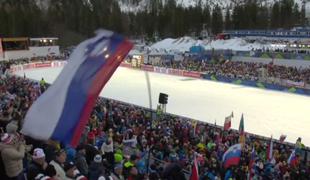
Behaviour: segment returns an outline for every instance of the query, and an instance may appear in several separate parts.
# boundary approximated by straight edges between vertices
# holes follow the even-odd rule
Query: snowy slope
[[[225,117],[233,111],[235,117],[232,121],[232,128],[238,129],[240,116],[244,112],[245,122],[245,131],[269,137],[273,135],[274,138],[278,138],[282,134],[287,135],[287,141],[294,143],[298,137],[302,137],[305,145],[310,146],[310,135],[309,130],[310,124],[309,120],[310,114],[309,110],[310,104],[310,97],[276,91],[272,91],[249,87],[203,80],[193,79],[190,80],[187,78],[154,73],[149,73],[150,79],[152,86],[152,97],[153,107],[157,106],[158,93],[163,92],[169,94],[169,102],[167,106],[167,112],[192,118],[214,124],[215,119],[218,125],[223,125]],[[100,96],[102,96],[146,107],[149,108],[148,95],[146,89],[146,85],[144,72],[120,67],[115,73],[104,88]],[[39,68],[41,69],[25,70],[26,77],[33,79],[39,80],[43,77],[47,82],[52,83],[60,72],[62,68]],[[25,72],[21,71],[17,73],[23,77]]]

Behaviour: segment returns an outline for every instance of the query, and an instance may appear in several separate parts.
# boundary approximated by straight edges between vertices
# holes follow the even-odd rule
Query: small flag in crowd
[[[240,120],[239,129],[239,134],[242,135],[244,134],[244,118],[243,113]]]
[[[253,145],[250,159],[249,166],[249,179],[252,180],[254,172],[253,174],[252,170],[254,168],[255,160],[255,159],[257,155],[254,147]]]
[[[131,49],[133,45],[123,37],[110,31],[102,30],[93,38],[87,40],[78,45],[70,57],[67,64],[53,84],[47,90],[42,96],[36,100],[28,111],[22,129],[22,133],[36,139],[43,140],[51,139],[60,141],[66,144],[70,144],[76,146],[79,142],[82,133],[91,113],[94,104],[101,90],[113,74],[116,69]]]
[[[240,161],[242,147],[241,144],[236,144],[232,146],[224,153],[224,154],[222,158],[224,168],[228,168],[233,165],[238,165]]]
[[[233,117],[233,111],[232,114],[225,118],[224,127],[224,131],[226,131],[230,129],[231,127],[231,120]]]
[[[282,144],[285,140],[287,136],[285,135],[281,135],[279,139],[279,140]]]
[[[245,144],[245,140],[244,125],[244,118],[243,114],[242,114],[239,126],[239,130],[240,138],[239,136],[239,141],[243,146]]]
[[[199,180],[199,174],[197,161],[195,156],[194,158],[194,162],[193,163],[191,175],[190,180]]]
[[[289,157],[288,162],[287,163],[291,166],[293,167],[297,165],[298,163],[298,158],[297,158],[295,150],[294,149]]]
[[[272,161],[273,157],[273,143],[272,136],[269,144],[267,148],[267,159],[269,162]]]

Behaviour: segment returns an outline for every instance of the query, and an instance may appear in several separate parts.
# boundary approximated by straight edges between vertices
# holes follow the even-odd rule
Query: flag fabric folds
[[[272,136],[270,142],[270,143],[267,148],[267,160],[270,161],[273,159],[273,143]]]
[[[101,90],[113,74],[116,69],[128,53],[132,47],[131,43],[123,37],[110,31],[102,30],[97,32],[96,36],[81,43],[74,51],[70,57],[67,64],[52,85],[48,88],[46,92],[38,98],[27,112],[21,133],[36,139],[43,140],[51,139],[60,141],[66,144],[70,144],[76,146],[79,142],[80,137],[88,120],[94,104]]]
[[[288,161],[287,162],[290,166],[295,167],[298,163],[298,159],[296,155],[296,151],[294,149],[289,157]]]
[[[231,127],[231,120],[233,117],[233,111],[232,114],[225,118],[224,127],[224,131],[226,131],[230,129]]]
[[[232,146],[224,153],[224,154],[222,158],[222,160],[224,168],[228,168],[233,165],[238,165],[240,161],[242,146],[241,144],[236,144]]]
[[[193,163],[191,175],[190,180],[199,180],[199,177],[198,166],[196,157],[194,157],[194,162]]]
[[[240,138],[239,136],[239,141],[243,146],[245,144],[245,140],[244,125],[244,118],[243,114],[242,114],[239,126],[239,132]]]
[[[279,140],[282,144],[285,140],[287,136],[285,135],[281,135],[279,139]]]
[[[252,180],[254,172],[253,174],[253,168],[255,163],[255,159],[257,156],[254,146],[253,145],[250,159],[249,166],[249,179]]]

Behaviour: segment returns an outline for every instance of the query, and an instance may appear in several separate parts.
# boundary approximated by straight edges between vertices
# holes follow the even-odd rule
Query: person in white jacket
[[[56,178],[58,179],[65,180],[69,179],[66,176],[66,174],[64,170],[64,164],[66,161],[66,154],[65,150],[61,149],[56,152],[56,157],[54,161],[53,159],[50,163],[50,165],[53,165],[56,171]]]
[[[102,155],[103,153],[104,158],[106,158],[110,166],[113,168],[114,162],[114,151],[113,142],[112,138],[108,138],[108,140],[102,144],[101,149]]]

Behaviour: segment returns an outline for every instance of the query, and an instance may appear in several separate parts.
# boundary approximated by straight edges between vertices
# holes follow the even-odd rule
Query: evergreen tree
[[[280,6],[279,2],[275,2],[272,8],[271,21],[271,28],[279,28],[280,26]]]
[[[232,24],[231,19],[230,9],[226,9],[225,18],[225,30],[230,30],[232,28]]]
[[[220,8],[217,4],[213,10],[212,15],[212,33],[215,34],[222,32],[223,28],[223,20],[221,8]]]

